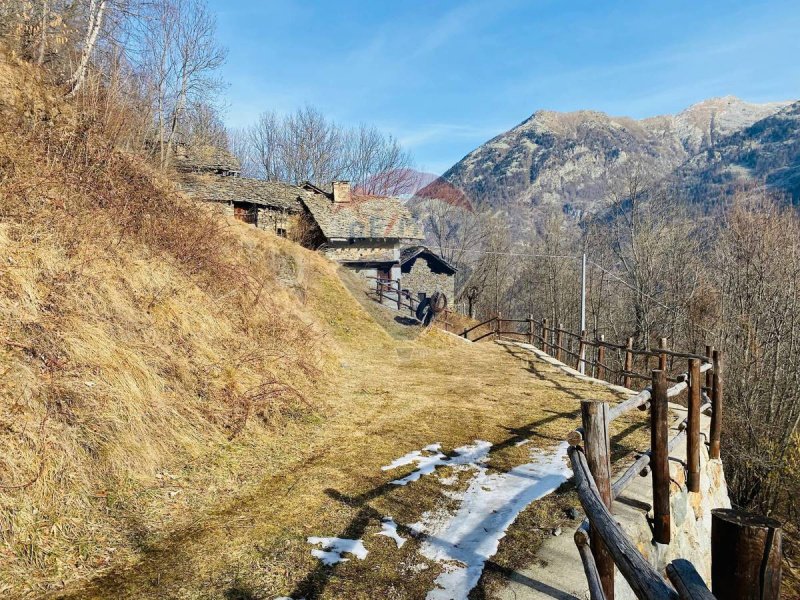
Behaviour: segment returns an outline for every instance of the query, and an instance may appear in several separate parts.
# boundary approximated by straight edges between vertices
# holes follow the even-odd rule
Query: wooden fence
[[[635,349],[630,338],[623,344],[608,343],[602,335],[591,338],[584,332],[577,334],[565,330],[561,325],[552,328],[546,319],[505,319],[499,315],[459,332],[462,337],[476,341],[492,336],[522,339],[581,372],[629,388],[642,381],[646,386],[630,398],[613,406],[601,401],[585,400],[581,402],[582,425],[567,436],[576,490],[587,517],[573,536],[587,576],[591,600],[614,600],[614,568],[618,568],[638,599],[724,600],[746,598],[778,600],[780,584],[780,524],[735,511],[712,511],[712,586],[717,595],[713,596],[689,560],[679,559],[671,562],[666,568],[667,579],[654,569],[622,531],[610,512],[612,503],[639,474],[652,473],[653,539],[658,544],[671,544],[671,532],[669,454],[681,443],[686,441],[686,486],[689,493],[700,493],[700,446],[704,442],[700,429],[701,414],[711,412],[708,451],[711,459],[720,459],[723,406],[723,354],[707,345],[703,355],[672,350],[662,338],[657,349]],[[631,410],[649,410],[651,446],[612,482],[609,424]],[[670,439],[669,402],[686,392],[687,416],[672,426],[679,433]],[[748,559],[731,560],[731,548],[750,548]],[[713,534],[717,530],[729,532],[726,536]],[[731,593],[716,592],[727,588]]]
[[[606,340],[604,335],[589,336],[585,330],[579,334],[565,329],[563,325],[551,326],[547,318],[536,320],[532,315],[525,319],[510,319],[497,315],[478,324],[454,333],[472,341],[478,341],[491,337],[495,339],[502,337],[524,341],[540,348],[545,352],[583,373],[632,389],[636,382],[649,382],[651,369],[656,368],[668,372],[667,380],[677,384],[682,361],[694,358],[707,362],[711,361],[711,347],[706,345],[705,354],[681,352],[668,348],[666,338],[661,339],[657,349],[646,348],[642,349],[634,348],[633,338],[628,338],[625,344],[612,343]]]
[[[729,600],[740,599],[779,600],[781,571],[781,524],[769,519],[730,510],[712,510],[712,593],[689,560],[676,559],[665,568],[670,583],[640,554],[610,513],[612,503],[639,474],[652,473],[653,539],[658,544],[671,544],[671,520],[669,454],[681,443],[686,441],[686,486],[689,493],[700,493],[700,447],[704,442],[700,429],[701,414],[711,411],[708,451],[710,459],[720,459],[723,406],[723,366],[721,353],[706,345],[704,355],[668,349],[666,337],[659,340],[658,348],[635,349],[632,337],[623,344],[608,342],[603,335],[588,336],[585,330],[579,334],[566,330],[561,323],[552,327],[547,318],[508,319],[498,315],[456,332],[452,311],[444,310],[437,320],[444,329],[474,342],[502,337],[528,342],[582,373],[629,388],[646,386],[627,400],[612,406],[603,401],[585,400],[581,402],[582,426],[570,433],[567,438],[577,494],[587,516],[573,536],[589,583],[590,600],[614,600],[614,568],[619,569],[639,600]],[[609,424],[631,410],[650,410],[650,448],[642,454],[612,482]],[[398,311],[407,308],[413,316],[420,302],[393,280],[376,280],[377,301],[396,303]],[[687,416],[673,426],[679,433],[669,439],[669,401],[686,392]]]

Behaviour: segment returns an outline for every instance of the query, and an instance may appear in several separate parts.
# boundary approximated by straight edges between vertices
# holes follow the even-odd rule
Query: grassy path
[[[272,598],[283,596],[314,598],[423,598],[442,568],[418,555],[419,542],[413,538],[399,550],[391,539],[376,535],[382,516],[391,515],[400,526],[400,534],[409,537],[403,525],[416,522],[425,511],[453,504],[437,477],[425,477],[403,488],[388,482],[414,468],[386,473],[379,467],[412,450],[440,441],[445,452],[481,438],[492,443],[488,467],[502,472],[527,461],[532,447],[551,448],[577,423],[581,397],[619,399],[606,388],[573,379],[522,350],[493,344],[466,344],[433,329],[415,340],[398,341],[393,352],[354,355],[344,361],[336,396],[330,399],[330,411],[322,423],[294,425],[280,437],[286,448],[281,461],[272,457],[260,483],[244,493],[236,502],[199,517],[189,525],[141,548],[137,562],[113,569],[82,587],[54,596],[65,598]],[[542,501],[526,509],[518,523],[501,545],[499,560],[527,559],[534,541],[529,532],[540,533],[559,518],[557,505]],[[333,536],[366,541],[369,557],[327,567],[311,556],[307,536]],[[636,423],[626,423],[614,440],[622,453],[635,448]],[[493,574],[502,576],[505,567],[494,561],[474,597],[486,593]]]

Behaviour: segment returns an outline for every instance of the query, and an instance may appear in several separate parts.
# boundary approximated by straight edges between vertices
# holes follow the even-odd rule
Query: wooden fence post
[[[502,318],[502,314],[499,310],[498,312],[495,320],[494,339],[496,340],[499,334],[502,329],[501,326]]]
[[[651,406],[651,465],[653,493],[654,539],[659,544],[669,544],[671,539],[670,530],[670,489],[668,437],[668,420],[667,373],[662,370],[652,370]]]
[[[402,293],[399,280],[397,280],[397,310],[400,311],[402,306],[401,305],[401,301]]]
[[[689,492],[700,492],[700,413],[702,384],[699,359],[689,359],[688,421],[687,436],[687,488]]]
[[[530,313],[528,318],[529,324],[529,343],[530,345],[534,345],[534,322],[533,315],[531,314]]]
[[[581,411],[587,463],[601,498],[605,506],[610,509],[612,501],[608,406],[605,401],[583,400],[581,404]],[[590,531],[591,545],[606,600],[614,600],[614,561],[609,551],[596,532]]]
[[[629,374],[632,369],[632,362],[633,356],[632,352],[633,344],[633,338],[629,337],[627,340],[626,345],[623,368],[624,373],[623,378],[623,387],[630,389],[631,387],[631,378]]]
[[[562,361],[563,359],[563,354],[562,350],[563,344],[563,323],[558,323],[557,328],[556,337],[556,341],[555,356],[557,360]]]
[[[607,373],[605,367],[605,347],[603,344],[604,340],[604,336],[602,333],[599,337],[599,342],[597,352],[597,379],[607,380]]]
[[[585,374],[585,370],[586,342],[586,331],[582,329],[579,344],[579,348],[577,362],[577,369],[581,374]]]
[[[772,519],[730,509],[714,509],[712,513],[712,592],[717,600],[778,600],[780,596],[782,546],[782,535],[780,523]]]
[[[713,459],[720,459],[720,446],[723,411],[723,370],[722,355],[720,351],[714,349],[713,354],[713,364],[712,393],[711,395],[712,407],[709,456]]]
[[[668,371],[668,355],[663,352],[659,354],[659,363],[658,370]],[[668,349],[667,344],[667,338],[662,337],[659,341],[659,349],[664,350]]]
[[[705,383],[708,396],[710,398],[712,394],[713,380],[713,369],[706,371],[706,383]],[[713,352],[714,348],[710,345],[706,345],[706,357],[708,362],[713,364]]]
[[[381,280],[377,278],[376,283],[379,299],[379,303],[383,305],[383,285]]]
[[[547,341],[548,319],[543,317],[542,324],[542,351],[549,354]]]

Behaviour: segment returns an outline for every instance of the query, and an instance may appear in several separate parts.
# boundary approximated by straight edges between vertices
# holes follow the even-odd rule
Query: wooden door
[[[256,208],[246,203],[234,203],[234,217],[238,220],[251,224],[256,224]]]

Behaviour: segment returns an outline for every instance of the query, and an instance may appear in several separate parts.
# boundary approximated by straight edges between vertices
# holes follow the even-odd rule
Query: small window
[[[276,230],[277,235],[281,237],[287,237],[287,233],[286,229],[281,227],[277,227]]]

